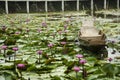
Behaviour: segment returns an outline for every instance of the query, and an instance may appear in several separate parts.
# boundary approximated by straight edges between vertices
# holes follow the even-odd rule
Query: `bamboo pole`
[[[6,14],[10,13],[9,12],[8,7],[8,1],[6,0],[5,3]]]
[[[27,8],[26,6],[27,9],[27,13],[29,13],[29,1],[27,0],[26,3]]]
[[[77,11],[79,11],[79,0],[77,0]]]

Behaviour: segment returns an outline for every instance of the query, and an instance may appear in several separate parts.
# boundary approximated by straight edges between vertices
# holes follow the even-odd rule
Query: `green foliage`
[[[6,51],[8,56],[15,53],[12,51],[12,47],[16,45],[19,47],[19,51],[16,52],[18,52],[15,63],[16,65],[19,63],[23,63],[26,65],[26,69],[22,72],[26,74],[29,72],[39,75],[40,79],[45,79],[46,75],[50,75],[49,79],[52,80],[85,80],[85,79],[82,78],[82,67],[79,63],[78,60],[75,55],[80,53],[84,55],[83,59],[87,60],[87,62],[84,67],[87,71],[87,76],[86,80],[112,80],[119,80],[120,75],[119,77],[120,72],[119,68],[120,68],[119,64],[114,64],[108,63],[104,60],[98,60],[96,56],[98,56],[101,54],[94,54],[91,52],[83,49],[79,46],[74,43],[74,41],[78,36],[78,30],[80,30],[81,24],[81,20],[76,19],[71,21],[71,22],[66,23],[65,20],[58,21],[58,23],[55,22],[57,21],[47,21],[48,25],[47,28],[41,27],[40,23],[42,22],[44,17],[41,17],[41,15],[31,15],[27,16],[23,14],[25,16],[18,15],[18,14],[14,16],[15,17],[8,15],[4,16],[1,21],[0,25],[6,24],[7,28],[5,32],[0,31],[0,33],[1,45],[6,44],[4,45],[8,45],[8,49]],[[103,23],[102,25],[96,23],[96,26],[103,30],[106,34],[108,36],[119,35],[119,28],[118,24]],[[2,70],[11,70],[15,71],[13,64],[13,61],[10,61],[2,64],[0,64],[0,73],[2,74],[4,73],[1,73]],[[76,78],[76,73],[72,70],[74,66],[79,66],[81,70],[77,73],[79,78]],[[40,57],[40,64],[37,64],[38,56],[39,55],[35,52],[38,50],[43,50],[43,52]],[[119,49],[119,44],[120,42],[114,44],[108,44],[108,46]],[[13,75],[17,75],[17,77],[13,77],[16,79],[14,80],[19,80],[17,78],[21,71],[16,68],[16,73]],[[53,43],[54,47],[50,49],[47,47],[48,43]],[[7,78],[6,76],[9,76],[9,73],[5,74],[6,80],[13,80],[12,77]],[[64,32],[64,25],[66,24],[68,25],[67,29],[67,33]],[[66,41],[68,43],[64,46],[59,43],[62,41]],[[30,29],[29,33],[25,32],[27,27]],[[37,32],[37,28],[41,29],[40,33]],[[2,54],[1,55],[1,62],[4,60]],[[21,34],[15,34],[16,31],[21,32]],[[62,31],[61,35],[57,32],[60,30]],[[27,75],[28,78],[28,76],[33,78],[33,75]],[[26,18],[27,20],[29,17],[30,21],[26,22]],[[50,19],[53,14],[52,13],[49,17]],[[23,78],[27,76],[23,74]],[[71,14],[71,18],[74,17]],[[54,33],[55,37],[52,37]],[[12,65],[8,64],[6,63],[11,63]],[[58,69],[60,68],[58,67],[64,67],[62,68]],[[52,54],[49,52],[52,51]],[[85,42],[86,44],[87,46],[87,42]],[[67,17],[63,18],[66,19],[66,18]],[[56,75],[59,74],[61,75]]]
[[[62,79],[58,76],[50,76],[51,78],[51,80],[60,80]]]
[[[37,69],[35,65],[36,64],[31,64],[33,65],[26,66],[28,67],[27,70],[28,71],[37,71]]]
[[[118,71],[118,70],[115,64],[114,64],[107,63],[103,65],[102,68],[103,72],[105,73],[107,77],[112,77],[113,78]]]
[[[5,45],[15,45],[16,43],[16,39],[9,37],[11,38],[7,38],[4,42]]]
[[[9,71],[1,71],[0,74],[0,76],[3,76],[1,78],[5,80],[16,80],[17,78],[17,76],[13,73]]]

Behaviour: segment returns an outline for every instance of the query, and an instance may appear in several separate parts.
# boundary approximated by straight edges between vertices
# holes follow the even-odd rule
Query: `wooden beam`
[[[79,0],[77,0],[77,11],[79,11]]]
[[[107,0],[104,0],[104,9],[106,9],[106,7],[107,3],[106,5]]]
[[[26,3],[27,8],[26,6],[27,9],[27,13],[29,13],[29,1],[27,0]]]
[[[93,17],[93,11],[94,7],[93,0],[91,0],[91,14]]]
[[[119,7],[120,3],[119,5],[120,1],[118,0],[117,1],[117,9],[119,9]]]
[[[48,2],[49,1],[45,0],[45,11],[48,12]]]
[[[8,1],[6,0],[5,3],[6,14],[10,13],[9,12],[8,7]]]
[[[64,0],[62,0],[62,6],[61,4],[62,8],[63,13],[64,11]]]

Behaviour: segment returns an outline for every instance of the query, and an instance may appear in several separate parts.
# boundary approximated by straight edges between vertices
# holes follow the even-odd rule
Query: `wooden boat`
[[[102,51],[102,49],[106,47],[104,47],[105,45],[105,39],[106,37],[104,33],[102,33],[102,31],[97,29],[97,28],[94,27],[94,23],[91,19],[91,21],[85,21],[81,24],[83,24],[78,34],[78,37],[80,42],[80,46],[82,46],[84,48],[94,52],[100,52],[101,49]]]

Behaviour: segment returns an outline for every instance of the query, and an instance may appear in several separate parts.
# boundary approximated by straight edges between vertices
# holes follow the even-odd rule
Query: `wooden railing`
[[[1,1],[5,1],[5,10],[7,15],[9,13],[8,4],[10,1],[25,1],[26,3],[26,9],[28,14],[29,12],[29,2],[32,1],[44,1],[45,3],[45,11],[48,12],[48,4],[46,4],[50,1],[61,1],[61,5],[60,8],[61,6],[61,11],[64,11],[64,4],[65,6],[64,2],[67,1],[76,1],[76,10],[79,11],[79,8],[80,4],[79,6],[80,1],[92,1],[90,2],[91,8],[91,13],[92,17],[94,13],[93,14],[94,8],[94,0],[0,0]],[[117,0],[117,4],[116,5],[118,10],[119,8],[119,4],[120,6],[119,1],[120,0]],[[106,0],[104,0],[104,9],[108,9],[106,7],[107,3],[106,5]]]

